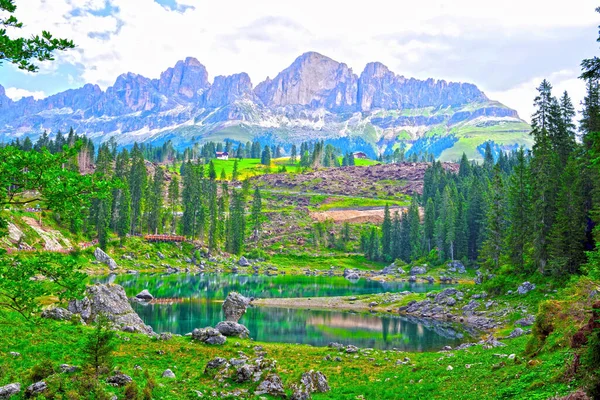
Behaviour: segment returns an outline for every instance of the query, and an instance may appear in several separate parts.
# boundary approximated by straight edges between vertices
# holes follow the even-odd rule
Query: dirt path
[[[273,298],[257,299],[252,302],[253,305],[261,307],[287,308],[306,309],[337,310],[344,310],[365,311],[369,310],[369,305],[358,300],[354,301],[349,301],[349,297],[316,297],[314,298]]]
[[[358,223],[365,223],[367,222],[379,224],[383,222],[384,216],[384,207],[379,208],[361,209],[342,209],[314,212],[310,212],[310,216],[315,220],[321,222],[327,220],[332,220],[337,223],[341,222]],[[392,216],[394,215],[395,211],[399,211],[400,215],[408,209],[407,207],[390,207],[390,211]]]

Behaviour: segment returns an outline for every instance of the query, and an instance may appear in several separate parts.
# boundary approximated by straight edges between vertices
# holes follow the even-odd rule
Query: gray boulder
[[[523,329],[519,328],[516,328],[511,332],[507,338],[511,339],[514,338],[519,337],[523,335],[524,335],[524,333]]]
[[[356,272],[352,272],[345,276],[346,279],[351,280],[356,280],[360,279],[360,277]]]
[[[118,387],[124,386],[133,381],[131,377],[127,375],[120,373],[118,373],[106,379],[108,384]]]
[[[41,381],[34,383],[28,387],[27,388],[25,392],[26,393],[26,397],[32,397],[43,392],[47,389],[47,385],[44,381]]]
[[[241,256],[238,262],[238,265],[242,267],[247,267],[251,266],[251,263],[243,256]]]
[[[524,327],[530,326],[534,324],[535,320],[535,316],[533,315],[529,315],[516,321],[515,324]]]
[[[61,364],[60,367],[61,372],[64,373],[74,373],[78,371],[80,369],[76,366],[72,366],[67,364]]]
[[[157,254],[156,252],[158,258],[162,260],[166,259],[165,258],[164,254],[159,251],[157,251]]]
[[[219,332],[218,330],[211,327],[200,329],[195,329],[192,333],[192,339],[200,341],[204,343],[218,345],[224,344],[226,341],[226,337]]]
[[[253,378],[255,371],[256,373],[254,366],[246,364],[243,364],[237,369],[235,378],[236,382],[241,383],[247,382],[251,380]]]
[[[108,266],[110,270],[114,270],[118,268],[118,266],[114,260],[109,256],[100,248],[99,247],[95,249],[94,254],[96,260],[107,265]]]
[[[449,273],[450,272],[457,272],[460,274],[462,274],[466,272],[465,266],[464,266],[462,262],[458,261],[452,261],[447,264]]]
[[[73,317],[73,313],[66,309],[61,307],[52,307],[44,310],[41,315],[44,318],[56,320],[69,320]]]
[[[427,268],[423,266],[415,266],[410,270],[409,275],[413,276],[416,275],[421,275],[426,273],[427,272]]]
[[[243,325],[233,321],[222,321],[217,324],[215,328],[223,335],[229,337],[236,337],[245,338],[249,337],[249,330]]]
[[[524,282],[519,286],[517,290],[520,295],[524,295],[533,290],[536,288],[535,284],[533,284],[529,282]]]
[[[241,317],[245,314],[247,306],[249,305],[250,301],[249,299],[236,292],[230,292],[225,300],[223,304],[223,310],[227,321],[238,322]]]
[[[21,387],[20,383],[12,383],[7,385],[0,387],[0,399],[8,399],[12,396],[19,393],[21,391]]]
[[[393,275],[399,272],[397,271],[399,270],[395,263],[392,264],[384,268],[380,273],[382,275]]]
[[[162,376],[163,378],[167,378],[172,379],[177,378],[171,369],[167,369],[163,372]]]
[[[261,382],[257,388],[254,394],[259,395],[267,394],[272,396],[281,397],[286,397],[285,391],[280,377],[276,374],[271,373],[267,376],[264,381]]]
[[[86,288],[86,297],[82,300],[74,300],[69,303],[68,310],[74,314],[79,314],[86,323],[93,323],[98,315],[104,314],[113,323],[120,329],[127,327],[132,327],[135,331],[149,334],[153,333],[152,328],[146,325],[131,307],[123,287],[112,284],[96,284]]]
[[[154,297],[146,288],[136,295],[136,297],[137,299],[149,301],[154,299]]]
[[[309,393],[314,393],[316,392],[321,393],[328,392],[330,389],[327,379],[325,375],[319,371],[316,372],[312,370],[311,371],[304,373],[301,378],[301,385],[305,387]]]

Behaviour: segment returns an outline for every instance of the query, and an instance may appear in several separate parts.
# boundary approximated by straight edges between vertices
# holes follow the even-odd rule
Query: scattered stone
[[[192,335],[193,339],[198,340],[204,343],[218,345],[224,344],[226,341],[226,337],[223,335],[216,329],[209,327],[202,329],[194,329]]]
[[[245,338],[249,337],[249,330],[243,325],[233,321],[222,321],[217,324],[215,328],[223,335],[229,337],[236,337]]]
[[[447,264],[449,273],[450,272],[457,272],[460,274],[462,274],[466,272],[465,266],[464,266],[462,262],[458,261],[452,261]]]
[[[334,342],[330,342],[328,345],[329,348],[332,348],[338,350],[342,349],[345,346],[342,344]]]
[[[506,346],[504,343],[497,341],[493,335],[490,335],[486,340],[482,341],[483,347],[484,349],[488,349],[498,347],[502,347]]]
[[[44,381],[40,381],[35,383],[34,383],[27,388],[25,392],[26,393],[26,397],[32,397],[43,392],[47,389],[47,385]]]
[[[239,383],[242,383],[250,381],[253,377],[256,371],[255,370],[254,366],[246,364],[244,364],[238,368],[236,372],[236,376],[235,380]]]
[[[0,399],[8,399],[12,396],[19,393],[21,391],[21,387],[20,383],[12,383],[7,385],[0,387]]]
[[[357,272],[352,272],[344,276],[348,280],[356,280],[360,279],[360,277]]]
[[[165,333],[161,333],[159,337],[159,340],[164,341],[172,340],[173,336],[171,333],[167,332]]]
[[[412,268],[409,273],[412,276],[417,275],[421,275],[426,273],[427,272],[427,268],[423,266],[416,266]]]
[[[335,362],[341,362],[342,360],[342,358],[338,356],[337,355],[334,359]]]
[[[411,283],[415,283],[416,281],[416,277],[412,275],[410,277],[409,275],[408,281]]]
[[[528,316],[518,320],[514,323],[517,325],[521,325],[519,326],[525,327],[533,325],[535,321],[535,316],[533,315],[528,315]]]
[[[113,386],[119,387],[124,386],[133,381],[131,377],[127,375],[120,373],[118,373],[108,378],[107,379],[107,383]]]
[[[94,256],[96,260],[105,264],[109,267],[110,270],[114,270],[118,268],[118,266],[114,260],[109,256],[100,248],[96,248],[94,252]]]
[[[524,333],[523,329],[519,328],[516,328],[511,332],[507,338],[510,339],[519,337],[523,335],[524,335]]]
[[[21,355],[20,353],[16,352],[9,352],[10,355],[14,358],[20,357]]]
[[[281,379],[277,374],[272,373],[267,376],[264,381],[260,383],[256,390],[254,394],[257,395],[267,394],[272,396],[285,397],[286,396]]]
[[[67,364],[61,364],[60,367],[61,372],[64,373],[74,373],[78,371],[80,369],[76,366],[72,366]]]
[[[452,371],[453,369],[454,368],[450,365],[448,365],[446,369],[448,371]]]
[[[175,379],[176,377],[172,370],[171,369],[167,369],[163,372],[162,377],[164,378]]]
[[[316,392],[321,393],[328,392],[330,389],[325,375],[318,371],[316,372],[312,370],[308,372],[303,374],[302,376],[300,385],[292,385],[293,393],[291,399],[294,400],[306,400],[311,399],[311,395]]]
[[[93,323],[98,315],[106,315],[110,321],[120,329],[127,327],[131,327],[136,331],[148,334],[153,334],[152,328],[146,325],[131,307],[123,287],[111,284],[96,284],[86,288],[86,297],[81,300],[74,300],[69,303],[68,310],[75,314],[79,314],[86,324]]]
[[[149,301],[154,299],[154,297],[146,288],[136,295],[136,298],[141,300],[145,300]]]
[[[156,252],[158,258],[162,260],[166,259],[165,258],[164,254],[159,251],[157,251],[157,254]]]
[[[206,366],[204,372],[206,374],[210,372],[212,370],[220,369],[220,368],[225,366],[229,364],[225,358],[218,357],[209,361]]]
[[[69,320],[73,317],[73,313],[66,309],[61,307],[53,307],[43,310],[41,316],[44,318],[62,321],[63,320]]]
[[[529,282],[524,282],[519,286],[517,290],[518,294],[523,295],[528,293],[536,288],[535,284],[533,284]]]
[[[225,300],[223,304],[223,310],[227,321],[238,322],[241,317],[245,314],[247,306],[249,305],[250,301],[249,299],[236,292],[230,292]]]
[[[247,267],[251,266],[251,263],[243,256],[241,256],[238,262],[238,265],[242,267]]]
[[[349,353],[354,353],[358,352],[358,348],[357,347],[352,345],[347,345],[345,349],[345,352],[351,354]]]
[[[370,302],[369,305],[369,307],[374,307],[378,305],[378,303],[376,302]]]

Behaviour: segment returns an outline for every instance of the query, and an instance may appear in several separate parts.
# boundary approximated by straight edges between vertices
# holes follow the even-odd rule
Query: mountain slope
[[[151,79],[132,73],[121,74],[112,86],[103,91],[96,85],[87,84],[81,88],[67,91],[39,100],[28,97],[15,102],[8,98],[0,85],[0,139],[6,141],[25,136],[37,137],[45,130],[50,132],[65,131],[71,127],[97,141],[102,141],[114,136],[121,145],[129,145],[136,141],[146,141],[159,144],[170,139],[179,148],[197,142],[229,139],[240,141],[259,139],[265,142],[296,143],[307,140],[326,140],[348,150],[362,150],[372,156],[393,151],[402,142],[415,151],[428,151],[445,160],[455,160],[464,151],[472,158],[481,158],[478,146],[490,139],[497,149],[509,149],[521,145],[530,146],[529,126],[520,119],[516,111],[490,99],[473,84],[430,79],[420,80],[397,75],[380,63],[369,63],[358,77],[347,65],[310,51],[302,55],[273,79],[268,78],[254,87],[247,73],[216,77],[210,84],[207,69],[197,60],[190,57],[163,72],[158,79]]]

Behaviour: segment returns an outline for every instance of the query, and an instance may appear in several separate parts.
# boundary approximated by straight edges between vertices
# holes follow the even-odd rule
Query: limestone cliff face
[[[272,107],[278,107],[290,105],[301,105],[315,108],[324,107],[330,110],[335,110],[352,107],[355,103],[357,87],[357,78],[346,64],[340,63],[317,53],[311,52],[302,55],[296,59],[292,65],[281,72],[272,80],[268,79],[257,86],[255,92],[265,106]]]
[[[250,77],[246,73],[242,73],[229,76],[216,76],[210,89],[205,92],[202,103],[205,107],[214,108],[227,105],[241,99],[247,99],[251,101],[256,101]]]
[[[487,97],[475,85],[463,83],[449,83],[443,80],[438,81],[430,79],[424,81],[415,79],[407,79],[392,72],[383,64],[377,62],[367,64],[358,81],[358,94],[357,103],[361,111],[368,111],[378,108],[389,110],[398,109],[405,109],[425,107],[458,106],[469,103],[487,101]]]
[[[167,96],[177,95],[189,99],[200,96],[204,90],[210,86],[208,79],[208,74],[206,68],[195,58],[189,57],[182,61],[178,61],[174,67],[168,69],[162,73],[158,81],[155,82],[159,92]]]

